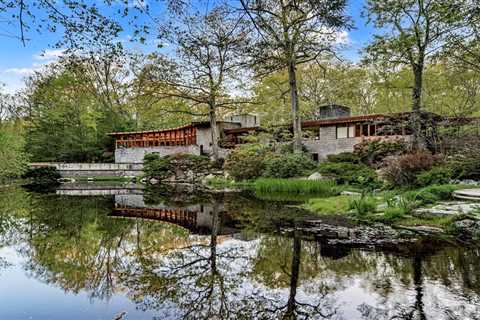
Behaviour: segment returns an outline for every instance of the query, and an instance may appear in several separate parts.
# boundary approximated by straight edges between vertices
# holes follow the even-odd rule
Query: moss
[[[398,220],[395,224],[395,225],[402,226],[430,226],[435,227],[446,228],[450,225],[455,221],[455,217],[446,217],[424,218],[419,218],[407,216],[402,219]]]

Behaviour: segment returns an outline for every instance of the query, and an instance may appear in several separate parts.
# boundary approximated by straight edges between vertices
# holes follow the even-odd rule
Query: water
[[[335,247],[311,240],[307,235],[294,231],[284,234],[279,232],[279,225],[292,224],[306,213],[282,204],[258,201],[243,195],[222,195],[212,196],[196,193],[194,197],[165,190],[160,193],[140,190],[110,189],[103,187],[98,190],[64,190],[56,194],[35,194],[19,188],[2,189],[0,197],[0,319],[112,319],[123,313],[123,319],[415,319],[480,319],[480,249],[419,244],[408,250],[384,252],[374,248]]]

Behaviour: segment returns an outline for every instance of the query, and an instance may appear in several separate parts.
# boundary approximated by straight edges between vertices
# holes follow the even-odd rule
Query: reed
[[[312,194],[324,196],[332,196],[338,194],[336,183],[331,180],[314,180],[292,179],[271,179],[263,178],[255,181],[254,186],[256,192],[260,194],[273,193],[305,194]]]

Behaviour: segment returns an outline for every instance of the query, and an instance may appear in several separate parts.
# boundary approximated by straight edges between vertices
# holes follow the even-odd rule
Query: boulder
[[[441,202],[434,206],[430,208],[420,208],[413,211],[412,215],[419,217],[441,217],[461,215],[474,213],[480,209],[480,204],[476,203],[466,202],[460,202],[453,201],[449,202]]]
[[[160,181],[158,179],[152,178],[149,180],[150,185],[151,184],[158,184]]]
[[[350,196],[361,196],[361,193],[349,191],[343,191],[339,194],[343,195]]]
[[[322,175],[320,173],[316,172],[312,174],[306,179],[309,180],[322,180],[324,179]]]

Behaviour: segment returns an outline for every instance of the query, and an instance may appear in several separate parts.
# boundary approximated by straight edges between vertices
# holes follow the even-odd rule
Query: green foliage
[[[439,201],[453,200],[453,192],[462,187],[455,185],[433,185],[435,186],[430,186],[417,190],[409,191],[404,194],[403,197],[411,201],[415,201],[418,206],[433,204]]]
[[[347,184],[358,185],[363,187],[376,188],[382,185],[377,181],[377,175],[375,171],[367,166],[363,164],[359,164],[344,162],[324,162],[319,165],[319,172],[324,175],[331,178],[335,179],[338,184]]]
[[[454,156],[448,159],[447,160],[447,165],[451,168],[452,172],[452,177],[459,179],[480,179],[480,150],[477,148],[471,148],[458,153]]]
[[[305,154],[285,153],[287,154],[274,154],[265,158],[263,176],[271,178],[287,178],[296,177],[304,175],[312,170],[316,167],[316,163],[313,161],[309,155]]]
[[[351,200],[351,196],[341,195],[339,196],[330,197],[324,198],[319,198],[311,199],[305,204],[305,208],[316,213],[323,214],[342,214],[346,213],[349,209],[349,204]]]
[[[34,161],[55,161],[76,162],[109,161],[113,160],[113,139],[106,134],[110,132],[133,129],[133,122],[127,111],[120,105],[104,105],[109,98],[114,99],[116,97],[104,97],[88,88],[93,80],[88,78],[87,74],[83,73],[81,67],[68,67],[52,66],[52,68],[30,80],[31,93],[29,97],[29,103],[31,107],[27,137],[27,142]]]
[[[7,179],[19,177],[27,168],[29,156],[24,152],[24,141],[23,136],[19,127],[12,124],[0,124],[0,181]]]
[[[46,187],[47,190],[49,187],[53,187],[59,184],[58,180],[62,177],[55,167],[39,167],[37,168],[33,168],[29,169],[23,174],[22,178],[30,180],[27,186],[35,190],[43,191],[42,188]]]
[[[177,173],[185,175],[188,172],[192,172],[193,176],[189,178],[195,179],[196,177],[204,173],[208,173],[213,166],[213,164],[208,157],[189,154],[175,154],[163,157],[161,157],[157,154],[154,153],[145,155],[144,160],[144,174],[149,179],[154,178],[161,181],[171,177],[176,177]]]
[[[165,157],[161,158],[158,154],[152,153],[153,154],[148,154],[144,156],[144,166],[143,168],[144,174],[148,179],[155,178],[161,180],[165,179],[172,174],[172,172],[174,169],[169,159],[170,158]]]
[[[359,156],[354,153],[348,152],[345,152],[341,153],[332,155],[328,155],[327,158],[328,162],[337,163],[345,163],[343,162],[350,163],[355,163],[355,164],[359,163],[361,159],[360,160]]]
[[[292,179],[272,179],[262,178],[255,181],[254,186],[256,192],[261,193],[276,193],[274,192],[283,193],[296,193],[305,194],[305,193],[325,196],[329,196],[333,195],[337,193],[336,185],[334,181],[328,180],[314,180]]]
[[[362,162],[372,166],[378,166],[387,156],[400,155],[406,152],[407,148],[406,142],[402,140],[392,141],[372,140],[365,140],[355,146],[354,155],[359,158]]]
[[[452,178],[453,174],[452,169],[446,166],[438,166],[426,171],[422,172],[416,176],[416,184],[423,187],[431,185],[436,185],[445,184],[449,183]]]
[[[388,222],[393,222],[403,218],[407,213],[403,208],[399,207],[389,207],[385,209],[383,219],[387,221]]]
[[[354,216],[361,217],[363,217],[367,215],[376,211],[377,207],[377,202],[375,198],[371,196],[367,196],[366,194],[362,194],[361,197],[355,198],[349,201],[349,208]]]
[[[270,148],[260,144],[245,144],[237,147],[229,153],[225,160],[224,168],[228,174],[238,181],[254,179],[262,176],[265,166],[265,159],[271,152]]]

